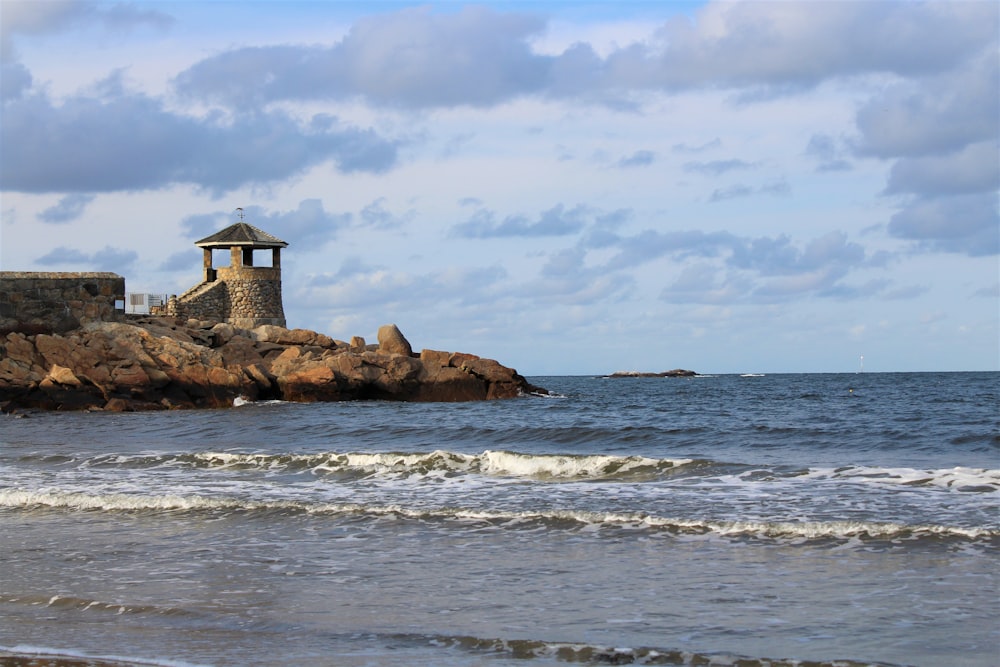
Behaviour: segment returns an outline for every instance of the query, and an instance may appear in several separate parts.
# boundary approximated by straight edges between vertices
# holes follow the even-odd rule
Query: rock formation
[[[379,328],[377,335],[378,342],[380,350],[391,354],[401,354],[405,356],[412,356],[412,348],[410,344],[395,324],[387,324]]]
[[[667,370],[669,371],[657,372],[621,371],[615,372],[605,377],[616,378],[639,377],[693,377],[697,375],[695,371],[680,369]]]
[[[416,356],[395,324],[380,328],[378,346],[367,346],[357,337],[349,344],[313,331],[264,325],[250,331],[224,323],[147,316],[127,322],[95,322],[61,335],[10,333],[0,339],[0,408],[7,412],[24,408],[129,410],[231,406],[238,396],[251,400],[272,399],[307,402],[376,399],[407,401],[463,401],[508,398],[545,391],[529,384],[520,374],[494,361],[469,354],[424,350]]]

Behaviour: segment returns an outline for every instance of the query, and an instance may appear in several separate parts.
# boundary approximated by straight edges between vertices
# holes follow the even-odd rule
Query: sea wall
[[[106,272],[0,272],[0,335],[15,332],[30,334],[66,332],[91,322],[123,320],[124,316],[125,279],[117,274]]]

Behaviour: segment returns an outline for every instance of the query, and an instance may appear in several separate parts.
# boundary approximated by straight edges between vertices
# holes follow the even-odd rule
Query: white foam
[[[971,488],[982,490],[989,488],[1000,494],[1000,469],[991,469],[959,467],[940,469],[891,468],[864,466],[851,466],[842,468],[813,469],[801,477],[808,479],[835,479],[867,484],[922,487],[929,486],[958,491]]]
[[[237,498],[169,495],[90,494],[75,492],[6,490],[0,492],[0,507],[44,507],[80,510],[128,511],[149,510],[159,511],[208,510],[251,511],[288,510],[317,514],[360,514],[377,517],[392,516],[415,519],[470,520],[515,525],[527,522],[570,522],[584,527],[645,528],[689,535],[750,536],[797,540],[864,537],[890,539],[932,535],[973,539],[1000,537],[1000,528],[970,528],[929,524],[913,525],[884,522],[842,521],[769,522],[763,521],[718,521],[664,517],[640,514],[563,510],[514,512],[452,508],[410,508],[397,505],[370,506],[353,503],[322,503],[289,500],[245,501]]]
[[[80,660],[98,660],[132,665],[156,667],[207,667],[209,666],[174,659],[158,658],[138,658],[130,656],[106,655],[101,655],[66,649],[61,649],[23,644],[12,646],[0,646],[0,653],[6,653],[18,656],[26,656],[34,658],[50,658],[54,659],[65,658]]]
[[[636,456],[625,457],[605,455],[530,455],[513,452],[487,450],[481,456],[481,469],[484,473],[498,475],[507,475],[536,478],[602,478],[643,469],[656,470],[672,468],[691,463],[692,459],[665,460]]]
[[[315,471],[333,472],[354,470],[369,473],[427,474],[434,471],[477,473],[485,475],[545,479],[599,479],[633,473],[657,473],[691,463],[693,459],[659,459],[637,456],[583,455],[537,455],[503,451],[485,451],[479,455],[437,450],[429,453],[360,453],[356,452],[282,456],[225,452],[207,452],[196,455],[199,459],[213,466],[226,467],[249,465],[264,469],[275,469],[290,465],[306,466]]]
[[[139,510],[184,510],[231,508],[235,505],[231,500],[194,496],[166,495],[147,495],[115,493],[109,494],[90,494],[78,492],[65,492],[54,490],[33,491],[13,489],[0,491],[0,507],[24,507],[39,506],[80,510],[116,510],[120,511]],[[259,503],[249,503],[245,505],[259,505]]]

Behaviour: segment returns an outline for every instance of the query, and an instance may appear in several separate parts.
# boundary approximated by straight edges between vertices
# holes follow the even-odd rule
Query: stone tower
[[[254,328],[265,323],[284,327],[286,323],[282,306],[280,251],[287,243],[241,220],[241,221],[194,243],[204,251],[204,269],[203,282],[193,287],[179,297],[171,297],[167,310],[171,315],[221,321],[242,328]],[[213,253],[215,249],[229,250],[230,266],[217,268],[213,266]],[[271,252],[271,266],[254,266],[254,250]]]

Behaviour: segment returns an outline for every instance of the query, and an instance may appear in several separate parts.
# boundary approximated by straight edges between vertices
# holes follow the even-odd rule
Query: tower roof
[[[243,246],[257,248],[287,247],[288,243],[245,222],[238,222],[194,243],[196,246],[207,248],[228,248],[236,246]]]

